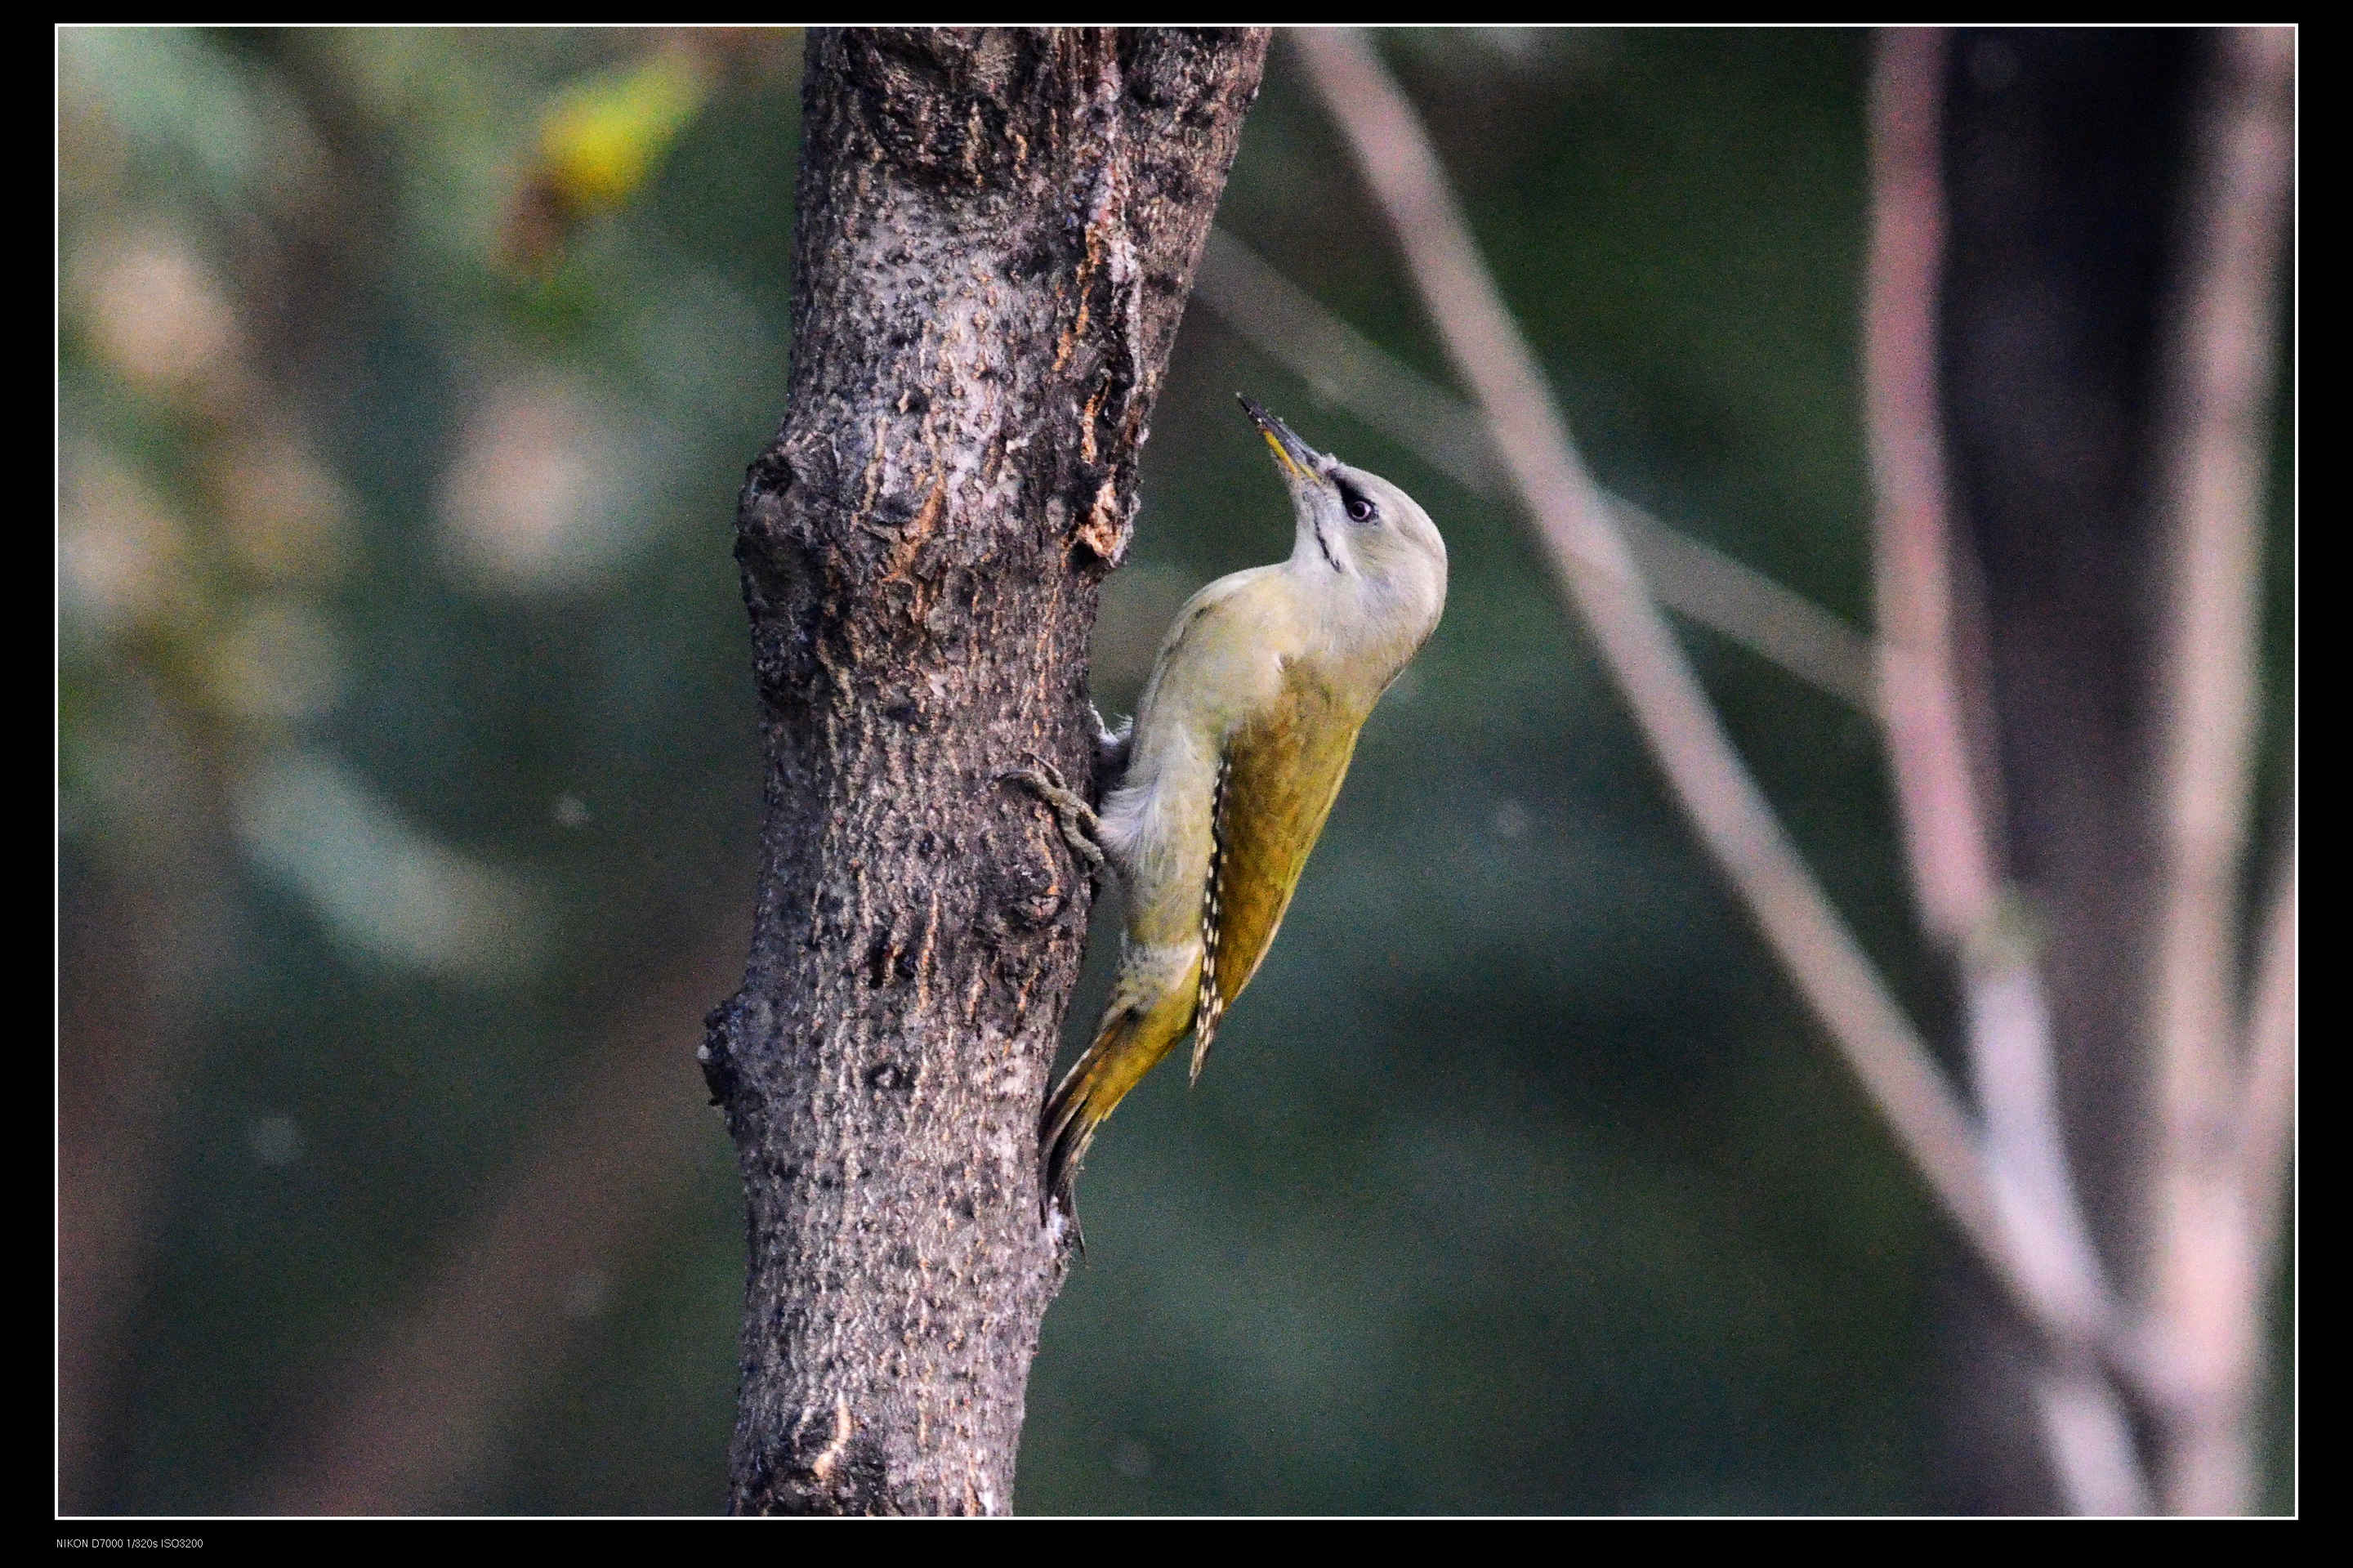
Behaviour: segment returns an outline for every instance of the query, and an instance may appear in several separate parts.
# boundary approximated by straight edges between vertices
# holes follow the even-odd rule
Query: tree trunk
[[[1028,1370],[1064,1259],[1040,1224],[1036,1122],[1086,931],[1091,885],[1043,806],[999,777],[1034,751],[1082,783],[1093,766],[1085,659],[1101,581],[1125,548],[1146,421],[1267,47],[1263,30],[828,30],[811,35],[804,103],[788,415],[742,493],[737,547],[754,645],[766,763],[764,865],[744,987],[710,1016],[704,1070],[736,1144],[746,1191],[749,1267],[730,1504],[737,1513],[998,1513],[1009,1508]]]

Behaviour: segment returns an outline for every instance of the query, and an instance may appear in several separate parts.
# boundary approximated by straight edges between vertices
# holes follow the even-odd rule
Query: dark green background
[[[635,33],[64,34],[62,425],[71,531],[76,464],[102,450],[146,477],[209,561],[211,427],[110,364],[75,281],[127,234],[175,236],[248,324],[256,374],[347,495],[347,561],[298,591],[341,641],[346,676],[331,705],[264,724],[185,683],[254,582],[207,565],[206,612],[126,632],[61,609],[62,886],[69,969],[105,959],[73,934],[153,853],[118,773],[163,747],[231,781],[178,801],[195,840],[226,846],[197,895],[207,947],[184,988],[148,1257],[128,1311],[92,1507],[133,1512],[265,1508],[348,1383],[535,1155],[635,997],[682,987],[668,1092],[702,1120],[611,1252],[461,1478],[415,1506],[469,1512],[710,1511],[721,1503],[743,1271],[733,1157],[690,1057],[698,1011],[723,995],[749,917],[759,773],[747,641],[730,547],[736,486],[782,412],[799,51],[788,37],[727,79],[635,204],[584,226],[552,278],[521,281],[499,264],[497,222],[552,93],[649,46]],[[1420,498],[1449,540],[1453,583],[1444,624],[1375,718],[1280,939],[1192,1093],[1173,1068],[1145,1083],[1096,1144],[1082,1192],[1090,1251],[1045,1324],[1016,1498],[1024,1511],[1883,1511],[1939,1507],[1934,1292],[1949,1245],[1926,1200],[1691,842],[1513,510],[1475,497],[1307,388],[1197,305],[1154,420],[1134,556],[1107,590],[1097,694],[1124,712],[1166,615],[1200,581],[1288,551],[1282,493],[1230,397],[1238,388]],[[1811,30],[1395,34],[1382,47],[1431,125],[1495,269],[1603,482],[1862,626],[1869,611],[1856,322],[1865,196],[1862,36]],[[286,747],[333,757],[419,831],[536,887],[550,940],[521,975],[467,979],[375,952],[222,825],[242,768]],[[1747,760],[1866,947],[1938,1038],[1947,1003],[1912,926],[1875,733],[1862,715],[1695,630],[1685,639]],[[437,500],[486,388],[539,376],[578,388],[626,461],[606,564],[579,580],[488,582],[451,566]],[[1401,360],[1444,378],[1383,226],[1279,43],[1219,222]],[[307,186],[271,160],[290,135],[317,147]],[[2292,590],[2284,521],[2272,555],[2275,626]],[[1071,1010],[1075,1034],[1100,1005],[1099,963]]]

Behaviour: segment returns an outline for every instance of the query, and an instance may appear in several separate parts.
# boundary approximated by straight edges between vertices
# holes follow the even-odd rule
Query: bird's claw
[[[1032,751],[1025,754],[1033,766],[999,775],[1000,780],[1022,783],[1053,811],[1063,840],[1094,870],[1101,871],[1107,862],[1100,842],[1102,826],[1099,817],[1087,802],[1068,788],[1059,768]]]

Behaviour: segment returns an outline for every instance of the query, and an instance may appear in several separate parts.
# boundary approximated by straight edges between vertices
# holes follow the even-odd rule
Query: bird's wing
[[[1191,1073],[1198,1079],[1224,1010],[1244,989],[1270,946],[1344,779],[1364,715],[1303,660],[1286,663],[1274,702],[1236,728],[1223,750],[1212,810],[1214,842],[1202,912],[1203,955]]]

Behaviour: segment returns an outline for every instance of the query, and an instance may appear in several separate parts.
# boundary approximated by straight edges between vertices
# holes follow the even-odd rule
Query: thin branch
[[[1660,602],[1864,714],[1876,712],[1877,694],[1873,676],[1874,655],[1870,640],[1839,617],[1782,584],[1683,531],[1667,525],[1633,503],[1605,490],[1600,493],[1618,522],[1647,584],[1654,585]]]
[[[2032,1393],[2068,1511],[2082,1516],[2147,1515],[2156,1510],[2140,1465],[2124,1406],[2108,1377],[2081,1358],[2036,1376]]]
[[[2116,1384],[2096,1360],[2122,1338],[2124,1324],[2090,1235],[2068,1166],[2052,1061],[2050,1007],[2029,939],[1996,916],[1968,959],[1962,986],[1971,1083],[1984,1115],[1985,1157],[1994,1198],[2016,1266],[2045,1298],[2061,1303],[2091,1328],[2088,1343],[2053,1343],[2049,1362],[2031,1372],[2047,1452],[2071,1512],[2099,1516],[2147,1514],[2155,1505]]]
[[[2189,202],[2189,259],[2174,355],[2165,478],[2173,534],[2170,612],[2166,623],[2162,792],[2167,871],[2156,1019],[2162,1056],[2161,1083],[2170,1138],[2186,1147],[2200,1143],[2215,1106],[2230,1098],[2234,1073],[2235,891],[2251,803],[2262,499],[2288,162],[2284,106],[2294,44],[2284,29],[2248,28],[2224,38],[2219,68],[2222,77]]]
[[[1482,497],[1508,498],[1511,481],[1494,455],[1480,412],[1403,364],[1331,312],[1226,231],[1214,228],[1197,277],[1195,296],[1255,347],[1297,375],[1316,390]],[[1605,492],[1637,561],[1662,604],[1863,712],[1875,708],[1874,655],[1869,641],[1843,620],[1756,569],[1652,516],[1628,500]]]
[[[1318,395],[1346,408],[1477,495],[1496,498],[1509,493],[1509,479],[1493,451],[1478,410],[1406,365],[1326,307],[1222,227],[1213,228],[1196,276],[1195,297],[1256,348],[1295,374]]]
[[[1959,959],[1971,1084],[1984,1118],[1986,1162],[2012,1255],[2041,1293],[2107,1336],[2116,1331],[2109,1288],[2068,1164],[2052,1057],[2051,1012],[2033,943],[2004,900],[1982,782],[1991,778],[1965,722],[1956,625],[1970,579],[1956,567],[1938,377],[1937,329],[1945,232],[1941,135],[1946,37],[1941,29],[1896,27],[1882,32],[1870,94],[1873,224],[1865,315],[1865,383],[1872,468],[1878,497],[1873,531],[1883,720],[1913,882],[1926,928]],[[2099,1514],[2147,1512],[2151,1499],[2115,1387],[2088,1364],[2046,1366],[2035,1374],[2046,1446],[2072,1509]]]
[[[1614,517],[1577,458],[1558,408],[1482,260],[1416,113],[1364,40],[1354,33],[1315,30],[1294,36],[1314,88],[1393,225],[1413,278],[1460,376],[1472,388],[1540,536],[1686,815],[1758,923],[1769,945],[1858,1076],[1932,1192],[2031,1319],[2064,1341],[2083,1341],[2095,1330],[2071,1303],[2052,1298],[2018,1268],[1992,1201],[1975,1129],[1928,1052],[1799,856],[1730,743],[1651,596]]]
[[[2260,1281],[2264,1273],[2242,1187],[2242,1153],[2226,1144],[2243,1100],[2236,986],[2239,946],[2236,895],[2252,806],[2262,506],[2288,178],[2294,36],[2288,29],[2253,27],[2221,35],[2186,191],[2183,268],[2167,362],[2170,377],[2158,447],[2172,542],[2170,599],[2162,634],[2160,790],[2164,870],[2153,1012],[2161,1124],[2149,1295],[2152,1362],[2162,1381],[2168,1507],[2192,1513],[2243,1512],[2254,1497],[2255,1372],[2261,1361]]]
[[[1998,885],[1984,814],[1968,764],[1951,622],[1956,599],[1936,361],[1936,325],[1945,224],[1939,145],[1945,39],[1940,29],[1894,28],[1883,33],[1871,92],[1873,223],[1865,318],[1865,379],[1871,468],[1879,497],[1873,535],[1883,722],[1917,898],[1927,930],[1956,949],[1984,927],[1994,915]]]
[[[2248,1042],[2246,1084],[2232,1144],[2239,1156],[2239,1183],[2251,1220],[2254,1252],[2261,1270],[2268,1276],[2278,1242],[2283,1190],[2293,1141],[2297,960],[2297,878],[2295,848],[2290,844],[2264,920],[2244,1032]]]

